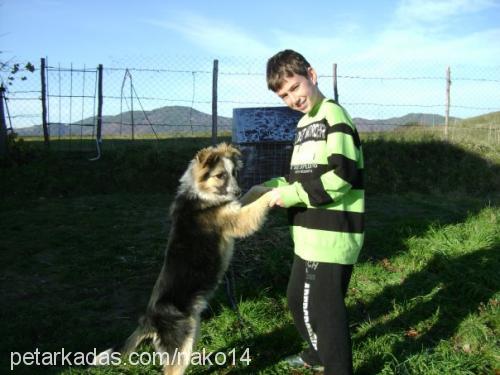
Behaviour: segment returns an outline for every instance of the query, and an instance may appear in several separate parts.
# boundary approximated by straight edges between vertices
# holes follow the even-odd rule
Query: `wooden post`
[[[451,76],[450,68],[448,65],[446,72],[446,92],[445,113],[445,126],[444,131],[445,139],[448,139],[448,128],[449,122],[450,102],[450,96]]]
[[[8,155],[8,144],[7,127],[5,117],[4,106],[5,94],[4,96],[5,90],[3,83],[0,87],[0,158]]]
[[[217,142],[217,136],[218,131],[217,126],[218,126],[217,121],[218,114],[217,113],[217,103],[218,97],[217,99],[218,90],[217,92],[218,82],[218,61],[216,58],[213,63],[213,71],[212,94],[212,143],[214,146]]]
[[[101,142],[102,134],[102,120],[103,98],[103,65],[99,63],[98,68],[98,95],[97,118],[97,130],[96,139],[99,143]]]
[[[133,89],[132,76],[130,74],[130,92],[131,110],[131,122],[132,140],[135,140],[135,131],[134,118],[133,99]]]
[[[47,112],[46,81],[46,62],[45,58],[41,58],[41,69],[40,67],[41,75],[41,90],[42,112],[42,122],[44,138],[44,143],[46,147],[49,147],[49,138],[48,123]]]
[[[338,102],[338,97],[337,78],[337,63],[334,63],[333,66],[333,83],[334,99],[337,104]]]

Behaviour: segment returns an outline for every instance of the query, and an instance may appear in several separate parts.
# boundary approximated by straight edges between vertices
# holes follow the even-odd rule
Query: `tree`
[[[9,61],[3,62],[5,61],[0,61],[0,75],[3,85],[6,86],[6,85],[11,86],[15,80],[16,77],[23,81],[27,80],[27,76],[24,74],[19,77],[17,77],[20,73],[27,72],[33,73],[35,70],[35,66],[30,62],[25,63],[22,68],[20,63],[15,63],[11,65]]]
[[[23,72],[28,72],[33,73],[35,70],[35,66],[30,62],[28,62],[22,66],[18,62],[11,65],[9,61],[5,62],[0,60],[0,77],[1,81],[0,86],[1,93],[0,98],[0,157],[5,157],[8,153],[8,138],[4,107],[5,102],[5,92],[7,91],[7,87],[12,85],[16,78],[16,77],[23,81],[27,79],[27,76]]]

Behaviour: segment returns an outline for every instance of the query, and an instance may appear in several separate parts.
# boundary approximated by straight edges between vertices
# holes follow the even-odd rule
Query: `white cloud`
[[[268,55],[273,52],[266,44],[258,40],[236,26],[225,21],[206,18],[196,14],[187,12],[179,14],[167,21],[152,20],[146,21],[151,24],[169,30],[175,31],[191,41],[193,43],[213,53],[234,56],[248,55],[251,50],[252,54],[263,55]]]
[[[376,41],[373,46],[354,56],[353,60],[358,62],[367,61],[381,61],[397,63],[424,64],[463,64],[486,65],[500,65],[500,46],[497,42],[500,38],[500,28],[471,33],[466,36],[455,37],[453,36],[433,38],[415,29],[402,30],[398,29],[390,29],[385,31]]]
[[[192,12],[181,12],[164,20],[153,19],[145,21],[152,25],[174,32],[187,39],[193,44],[213,53],[229,56],[249,56],[266,58],[280,50],[287,48],[295,49],[306,56],[332,57],[341,54],[351,53],[355,50],[359,50],[362,44],[360,39],[353,42],[353,35],[359,35],[360,27],[356,22],[343,22],[340,31],[331,35],[315,36],[314,34],[290,32],[280,28],[268,29],[266,38],[259,38],[259,33],[245,30],[228,21],[208,18]]]
[[[487,0],[402,0],[395,12],[392,19],[375,38],[372,45],[359,53],[353,56],[353,60],[359,62],[366,61],[387,63],[386,68],[392,68],[387,65],[408,64],[416,66],[416,64],[438,65],[453,64],[493,65],[500,65],[500,44],[496,41],[500,40],[500,27],[478,29],[472,32],[453,29],[452,26],[470,14],[499,8],[499,3]]]
[[[248,31],[229,21],[209,18],[190,12],[176,13],[167,20],[148,20],[150,24],[172,31],[203,49],[219,56],[251,56],[264,59],[279,50],[286,48],[296,49],[305,55],[318,70],[329,73],[332,62],[351,63],[370,71],[382,74],[387,74],[398,66],[436,65],[443,66],[450,64],[500,65],[500,27],[460,33],[448,30],[450,23],[474,13],[499,9],[499,2],[490,0],[402,0],[395,8],[391,19],[374,32],[359,24],[351,17],[343,16],[334,33],[319,35],[293,32],[279,28],[269,29],[267,38],[260,37],[261,33]]]
[[[400,4],[396,11],[396,15],[399,20],[404,23],[412,22],[433,23],[437,22],[442,23],[446,23],[448,17],[454,17],[482,11],[492,7],[498,7],[498,4],[491,0],[403,0]]]

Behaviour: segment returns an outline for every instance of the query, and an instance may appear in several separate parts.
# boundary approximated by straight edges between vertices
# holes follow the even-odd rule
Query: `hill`
[[[389,131],[401,126],[415,125],[426,126],[439,126],[444,124],[445,120],[444,116],[436,114],[415,113],[411,113],[400,117],[395,117],[384,119],[378,119],[372,120],[356,117],[353,119],[359,131],[365,132],[374,131]],[[458,121],[461,119],[454,117],[450,117],[450,122]]]
[[[497,127],[500,123],[500,111],[494,112],[461,120],[456,125],[460,127],[487,127],[491,125],[496,125]]]
[[[110,135],[119,136],[117,135],[129,136],[132,129],[131,125],[133,117],[135,135],[153,134],[152,128],[159,134],[186,132],[197,134],[210,132],[212,120],[211,115],[186,106],[166,106],[143,113],[142,111],[126,112],[113,116],[103,116],[103,127],[102,132],[103,136]],[[352,118],[360,132],[380,131],[389,131],[401,126],[415,125],[428,126],[440,126],[444,124],[445,117],[437,114],[411,113],[400,117],[393,117],[385,119],[367,119],[358,117]],[[96,121],[94,117],[90,117],[83,120],[69,124],[51,123],[51,134],[65,136],[76,133],[88,136],[93,135],[93,128]],[[500,123],[500,112],[464,120],[454,117],[450,117],[450,123],[464,123],[482,121],[487,121],[491,116],[497,119],[496,123]],[[15,129],[20,136],[42,136],[42,125]],[[220,130],[230,130],[232,126],[232,118],[218,115],[218,126]]]
[[[137,135],[153,134],[152,127],[157,134],[184,132],[189,131],[195,134],[204,133],[211,131],[212,117],[211,115],[186,106],[167,106],[145,112],[139,111],[129,111],[113,116],[103,116],[103,123],[102,132],[103,136],[108,135],[130,135],[132,130],[132,116],[133,114],[134,132]],[[89,136],[93,134],[93,129],[96,122],[95,117],[90,117],[80,121],[69,124],[64,124],[52,123],[50,127],[52,135],[68,136],[70,132],[73,134],[83,132],[83,135]],[[16,129],[16,132],[21,136],[43,136],[42,125],[34,125],[36,126]],[[227,130],[231,129],[232,123],[232,119],[224,116],[218,116],[218,125],[219,129]]]

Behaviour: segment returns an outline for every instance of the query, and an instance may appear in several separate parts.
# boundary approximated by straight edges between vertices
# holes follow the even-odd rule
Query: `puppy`
[[[177,194],[170,210],[170,214],[172,223],[163,265],[154,287],[144,315],[140,318],[138,327],[120,347],[103,352],[96,356],[94,365],[109,363],[109,359],[119,353],[123,361],[145,339],[151,339],[157,353],[161,354],[163,361],[163,370],[165,375],[178,375],[184,373],[189,363],[200,325],[200,315],[224,274],[232,256],[234,239],[249,236],[260,228],[269,209],[270,197],[265,191],[253,192],[242,199],[245,203],[253,201],[244,207],[237,199],[240,193],[236,178],[237,172],[241,167],[240,152],[232,146],[223,143],[217,146],[205,148],[198,152],[181,178]]]

